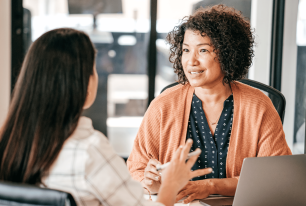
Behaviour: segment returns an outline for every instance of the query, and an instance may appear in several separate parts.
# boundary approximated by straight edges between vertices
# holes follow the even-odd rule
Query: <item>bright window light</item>
[[[136,38],[134,37],[136,36],[128,35],[124,35],[120,36],[118,40],[118,44],[122,46],[132,46],[136,44],[137,42]]]

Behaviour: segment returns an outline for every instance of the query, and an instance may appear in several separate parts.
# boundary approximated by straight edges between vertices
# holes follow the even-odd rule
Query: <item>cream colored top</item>
[[[57,159],[53,165],[48,176],[43,178],[43,183],[49,188],[65,191],[71,193],[77,204],[83,206],[96,206],[100,205],[117,206],[164,205],[156,202],[151,202],[144,199],[143,189],[140,183],[132,179],[130,175],[123,159],[117,155],[109,143],[107,138],[101,133],[93,128],[91,119],[82,116],[74,133],[66,141]]]

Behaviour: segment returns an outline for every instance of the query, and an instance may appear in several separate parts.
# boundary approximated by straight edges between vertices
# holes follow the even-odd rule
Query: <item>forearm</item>
[[[165,205],[166,206],[173,206],[175,202],[176,198],[176,196],[178,192],[176,188],[178,187],[174,186],[173,186],[169,184],[162,184],[161,188],[160,186],[159,194],[157,200],[157,202],[159,202]]]
[[[236,188],[238,183],[238,179],[234,178],[225,178],[223,179],[210,179],[210,194],[217,194],[227,196],[234,196],[235,194]]]

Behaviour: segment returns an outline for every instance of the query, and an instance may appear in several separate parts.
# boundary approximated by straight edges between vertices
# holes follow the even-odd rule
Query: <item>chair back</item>
[[[24,206],[48,206],[52,205],[63,206],[77,206],[71,194],[64,192],[45,188],[41,188],[36,186],[24,184],[7,182],[0,182],[0,205]]]
[[[263,91],[265,93],[266,93],[271,100],[273,104],[279,115],[282,122],[283,124],[284,116],[285,112],[286,100],[283,94],[279,91],[272,87],[256,81],[248,79],[243,79],[238,82],[240,82],[245,84]],[[171,87],[178,85],[179,83],[176,82],[169,85],[162,89],[161,93],[165,90]]]
[[[286,101],[285,97],[284,96],[281,92],[276,89],[272,87],[256,81],[248,79],[243,79],[238,82],[240,82],[248,85],[263,91],[265,93],[266,93],[271,100],[281,119],[282,123],[283,123],[285,113]]]

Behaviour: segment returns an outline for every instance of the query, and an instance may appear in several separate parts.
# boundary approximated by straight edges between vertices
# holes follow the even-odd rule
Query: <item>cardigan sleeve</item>
[[[149,107],[145,114],[134,142],[133,148],[131,153],[127,161],[127,165],[132,177],[136,180],[140,182],[144,179],[144,171],[150,158],[159,159],[158,154],[159,154],[159,150],[160,124],[160,111],[158,105],[153,101]]]
[[[267,102],[267,106],[262,118],[262,123],[261,125],[259,134],[260,134],[258,142],[257,153],[257,157],[268,156],[273,156],[290,155],[292,154],[290,149],[286,141],[281,120],[279,116],[272,103],[273,102]]]

